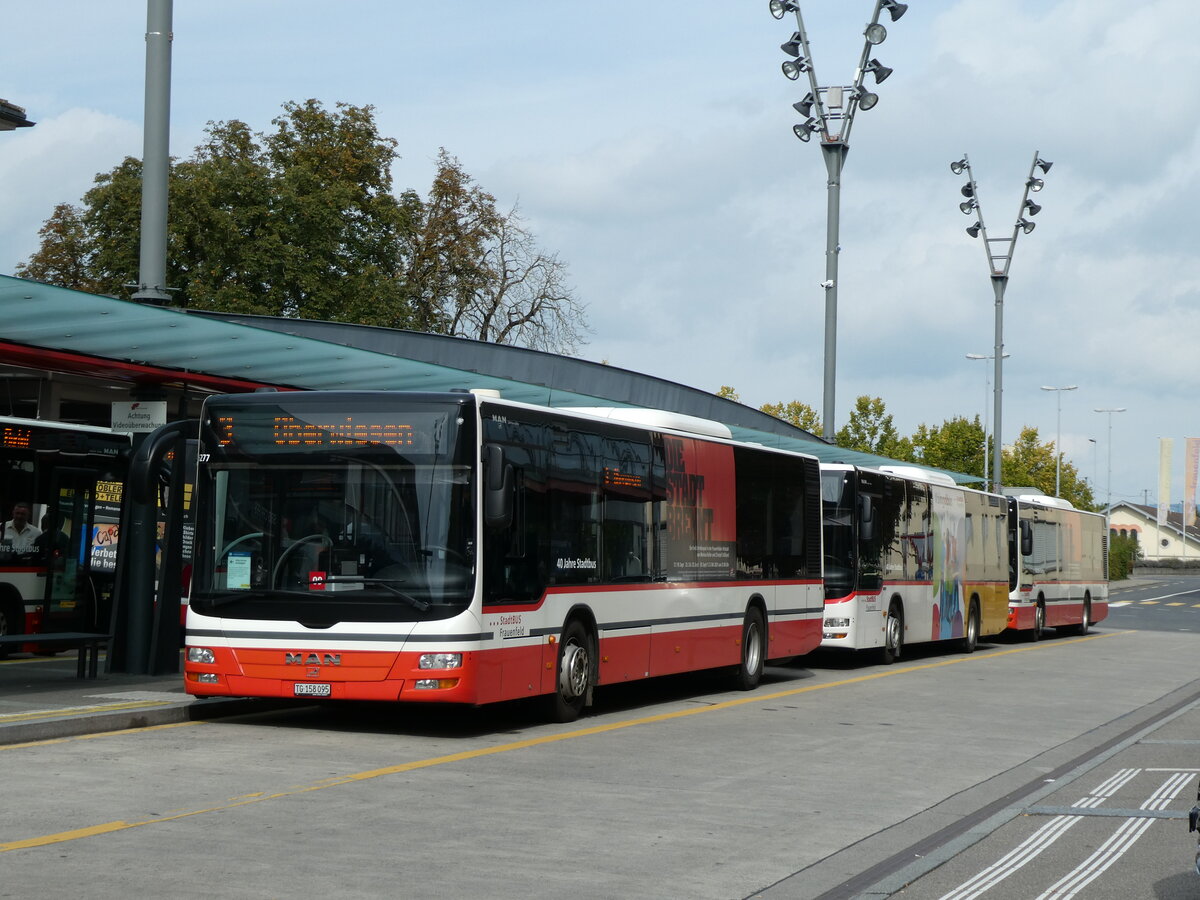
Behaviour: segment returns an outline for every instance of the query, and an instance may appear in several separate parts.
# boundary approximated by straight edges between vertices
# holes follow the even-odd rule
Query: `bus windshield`
[[[411,621],[447,617],[462,611],[472,598],[475,570],[472,429],[457,405],[445,404],[397,413],[376,399],[373,409],[317,408],[281,399],[269,405],[222,397],[223,402],[211,401],[203,427],[199,491],[203,494],[201,546],[210,548],[204,560],[197,560],[190,604],[199,612],[223,617],[297,621],[321,626],[346,621]]]

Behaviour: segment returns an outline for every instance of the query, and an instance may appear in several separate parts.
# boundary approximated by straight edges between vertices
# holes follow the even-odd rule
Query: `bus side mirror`
[[[1030,522],[1023,519],[1020,523],[1021,547],[1021,554],[1024,556],[1030,556],[1033,552],[1033,534]]]
[[[514,485],[514,471],[512,465],[505,461],[503,449],[495,444],[485,446],[484,453],[485,479],[484,486],[484,520],[487,527],[493,529],[504,529],[511,525],[513,515]]]

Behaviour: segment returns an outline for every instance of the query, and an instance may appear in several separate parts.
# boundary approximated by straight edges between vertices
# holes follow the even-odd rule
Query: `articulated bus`
[[[0,634],[29,634],[32,640],[21,649],[35,651],[37,633],[108,630],[121,498],[131,443],[130,435],[97,427],[0,416],[0,513],[0,609]],[[29,526],[19,529],[8,525],[15,507],[23,506]]]
[[[190,694],[482,704],[543,695],[555,720],[575,719],[598,687],[672,673],[728,667],[738,688],[753,689],[767,661],[802,655],[820,644],[822,612],[819,465],[813,457],[733,441],[727,428],[704,420],[647,410],[551,409],[465,391],[440,394],[392,392],[283,392],[210,397],[202,413],[196,494],[198,518],[186,637],[185,684]]]
[[[972,652],[981,636],[1001,633],[1007,625],[1009,592],[1009,509],[1004,497],[957,486],[948,476],[903,466],[872,469],[830,464],[821,466],[824,533],[825,614],[822,646],[855,650],[878,649],[888,664],[900,657],[904,645],[935,641],[954,641],[964,652]]]
[[[1020,494],[1008,497],[1011,532],[1014,536],[1012,555],[1008,621],[1008,629],[1026,633],[1035,641],[1041,639],[1046,628],[1054,627],[1065,633],[1086,634],[1092,625],[1106,618],[1108,613],[1107,552],[1108,525],[1104,515],[1075,509],[1068,501],[1043,495]]]

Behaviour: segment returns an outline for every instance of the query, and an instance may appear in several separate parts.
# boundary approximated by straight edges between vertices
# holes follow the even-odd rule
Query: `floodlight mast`
[[[807,143],[813,133],[820,132],[822,153],[827,171],[827,228],[825,280],[820,284],[825,293],[824,383],[822,407],[822,437],[832,443],[835,433],[835,391],[841,177],[855,114],[859,108],[870,109],[879,101],[876,95],[865,91],[862,80],[869,70],[880,84],[893,71],[870,58],[871,48],[886,39],[886,30],[879,22],[880,12],[886,8],[895,22],[907,10],[907,5],[890,0],[876,0],[872,17],[864,31],[864,47],[851,85],[821,87],[818,82],[802,14],[797,0],[770,0],[771,15],[780,19],[788,12],[795,13],[796,29],[790,41],[781,46],[784,51],[796,59],[784,62],[784,75],[795,81],[801,72],[806,73],[812,102],[805,122],[794,126],[793,131],[799,139]],[[800,111],[807,99],[794,106]]]
[[[1002,433],[1003,359],[1006,355],[1003,351],[1003,303],[1017,238],[1020,233],[1031,233],[1035,225],[1024,218],[1025,211],[1034,216],[1042,208],[1036,204],[1030,205],[1029,192],[1041,190],[1045,183],[1034,175],[1039,166],[1045,174],[1053,164],[1040,159],[1039,152],[1035,152],[1029,175],[1026,180],[1017,218],[1009,238],[988,238],[977,187],[968,157],[965,152],[961,160],[951,163],[951,171],[956,175],[966,173],[968,181],[961,189],[962,195],[967,198],[959,207],[964,214],[976,213],[977,221],[966,229],[969,236],[981,239],[987,257],[995,304],[994,387],[993,463],[992,467],[993,491],[1000,492],[1002,485]],[[993,251],[992,244],[1003,245],[999,251]]]

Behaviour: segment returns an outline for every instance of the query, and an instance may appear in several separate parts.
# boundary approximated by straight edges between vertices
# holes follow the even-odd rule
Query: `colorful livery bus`
[[[1106,618],[1108,610],[1107,555],[1108,526],[1104,515],[1075,509],[1068,501],[1038,494],[1020,494],[1008,497],[1011,530],[1014,535],[1011,560],[1008,629],[1027,633],[1034,640],[1039,640],[1048,626],[1067,633],[1086,634],[1091,625]]]
[[[904,644],[954,640],[964,652],[973,652],[980,636],[998,634],[1006,628],[1008,605],[1009,531],[1006,498],[957,486],[949,477],[911,467],[864,468],[829,464],[821,466],[824,536],[825,614],[822,647],[858,650],[877,648],[888,664],[899,658]]]
[[[131,443],[129,435],[97,427],[0,416],[0,554],[0,634],[30,635],[32,640],[21,648],[30,652],[38,648],[33,637],[40,633],[108,631],[121,497]],[[11,524],[17,506],[23,510],[17,516],[28,523]]]
[[[202,414],[196,491],[198,522],[186,636],[185,688],[194,695],[357,699],[478,704],[544,695],[556,720],[570,721],[590,702],[594,687],[672,673],[728,667],[743,690],[758,684],[765,661],[802,655],[820,644],[822,611],[819,466],[813,457],[733,441],[724,425],[649,410],[551,409],[471,393],[283,392],[211,397]]]

